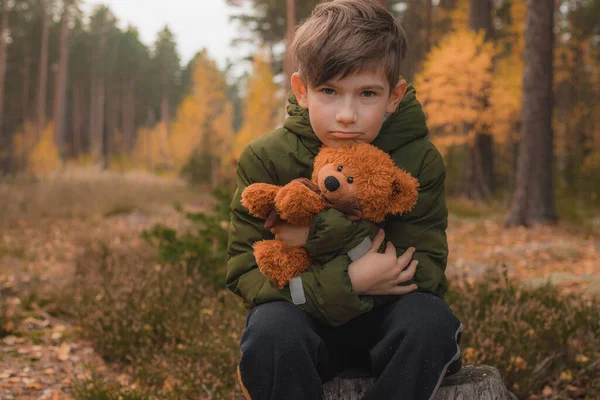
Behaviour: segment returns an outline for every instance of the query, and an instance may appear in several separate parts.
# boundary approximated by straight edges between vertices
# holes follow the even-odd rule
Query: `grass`
[[[470,283],[465,279],[448,294],[447,301],[463,322],[464,332],[461,346],[466,364],[486,364],[496,366],[501,372],[508,387],[520,398],[526,398],[533,393],[539,395],[549,387],[557,399],[578,398],[598,398],[600,394],[600,382],[597,378],[600,374],[600,302],[595,298],[584,298],[577,294],[566,294],[550,284],[534,287],[526,287],[497,274],[491,274],[481,281]]]
[[[83,329],[85,336],[94,341],[96,349],[105,359],[129,366],[133,379],[159,398],[175,399],[186,398],[228,398],[237,391],[235,375],[239,339],[243,329],[243,310],[239,301],[226,291],[214,291],[211,282],[207,282],[201,273],[188,269],[184,264],[158,264],[152,247],[142,248],[138,251],[120,251],[112,249],[101,242],[91,243],[78,262],[76,279],[61,304],[61,309],[72,317]],[[99,381],[88,386],[80,386],[78,399],[97,398]],[[111,383],[101,387],[110,388]]]
[[[73,387],[73,393],[78,400],[148,400],[153,398],[149,394],[134,388],[123,388],[120,384],[108,382],[101,376],[97,375],[92,375],[92,377],[88,379],[75,381]]]
[[[475,202],[462,198],[449,198],[447,201],[448,210],[450,214],[460,218],[482,218],[497,214],[505,208],[494,203],[485,203]]]
[[[5,244],[0,242],[0,259],[4,257],[14,257],[20,259],[24,259],[26,255],[25,248],[21,247],[9,247],[9,246]]]
[[[46,218],[85,218],[97,215],[102,216],[112,216],[131,212],[135,210],[148,211],[153,205],[180,202],[192,203],[206,200],[206,195],[193,193],[183,181],[168,179],[142,173],[119,174],[112,172],[77,168],[79,169],[68,169],[58,174],[38,179],[17,178],[10,181],[0,181],[0,202],[3,206],[0,230],[12,228],[25,221],[34,221]]]

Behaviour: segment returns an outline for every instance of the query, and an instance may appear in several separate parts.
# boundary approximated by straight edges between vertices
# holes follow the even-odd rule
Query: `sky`
[[[167,24],[175,36],[183,66],[202,48],[206,48],[212,58],[216,60],[221,68],[225,68],[227,57],[233,60],[241,58],[235,54],[240,50],[231,47],[231,42],[238,32],[237,26],[229,21],[229,15],[236,12],[227,6],[224,0],[150,0],[83,0],[82,9],[88,17],[92,9],[99,4],[106,4],[118,18],[122,28],[130,24],[138,28],[141,40],[149,46],[153,43],[159,31]]]

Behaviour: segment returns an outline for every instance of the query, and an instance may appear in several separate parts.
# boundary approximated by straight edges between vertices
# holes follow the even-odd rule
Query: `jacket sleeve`
[[[375,223],[366,220],[350,221],[343,212],[333,208],[322,212],[315,217],[311,224],[305,248],[312,259],[320,263],[326,263],[341,254],[346,254],[362,242],[366,237],[373,238],[379,228]]]
[[[447,288],[447,282],[445,274],[448,252],[446,232],[448,213],[445,201],[444,185],[446,172],[442,157],[437,150],[430,150],[424,160],[418,178],[421,186],[417,203],[415,207],[411,212],[401,216],[389,218],[386,222],[385,230],[387,239],[395,245],[399,257],[408,248],[412,246],[416,249],[414,257],[419,263],[413,280],[405,284],[415,283],[419,286],[419,290],[443,295]]]
[[[241,194],[245,187],[254,182],[274,183],[274,179],[262,162],[248,145],[240,157],[237,173],[237,185],[231,205],[231,219],[229,231],[228,254],[226,277],[226,285],[234,293],[240,296],[249,308],[260,304],[278,300],[291,301],[289,286],[281,290],[269,281],[260,273],[255,260],[252,246],[256,241],[273,238],[272,234],[264,228],[264,221],[251,216],[241,203]],[[374,300],[369,296],[360,296],[353,291],[348,272],[349,256],[341,255],[326,263],[312,267],[301,276],[306,302],[299,306],[313,317],[327,324],[334,326],[342,324],[372,308]]]

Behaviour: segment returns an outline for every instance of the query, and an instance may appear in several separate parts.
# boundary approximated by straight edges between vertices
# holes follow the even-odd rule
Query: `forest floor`
[[[0,230],[0,293],[6,302],[9,326],[0,327],[0,399],[72,399],[74,385],[91,377],[93,371],[125,385],[136,385],[125,371],[103,361],[94,349],[93,344],[83,339],[78,325],[56,317],[53,295],[63,291],[72,279],[87,243],[96,240],[108,241],[115,246],[131,248],[141,245],[140,232],[156,223],[161,223],[173,227],[181,227],[186,223],[167,201],[159,201],[151,206],[137,207],[120,207],[87,217],[50,215],[33,218],[22,217]],[[484,275],[488,269],[505,268],[508,274],[528,283],[537,284],[549,279],[564,289],[589,294],[600,294],[600,242],[598,232],[598,221],[594,221],[592,230],[581,231],[562,224],[553,227],[519,228],[504,228],[499,214],[470,217],[451,215],[448,233],[450,255],[447,273],[451,279],[475,279]],[[195,210],[206,206],[204,201],[188,202]],[[197,198],[197,194],[184,195],[184,201]],[[3,331],[11,333],[2,338]]]

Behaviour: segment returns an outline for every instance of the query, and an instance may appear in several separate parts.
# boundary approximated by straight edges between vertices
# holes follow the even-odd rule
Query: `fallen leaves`
[[[550,281],[566,291],[600,294],[600,243],[597,238],[572,233],[560,226],[538,226],[528,229],[521,227],[505,228],[500,217],[487,217],[483,219],[468,219],[451,217],[448,230],[449,256],[447,272],[452,280],[464,276],[467,280],[484,277],[488,270],[496,270],[506,265],[509,276],[526,283],[541,284]]]
[[[67,343],[63,343],[57,351],[57,359],[61,361],[65,361],[69,360],[69,354],[71,351],[71,347]]]

